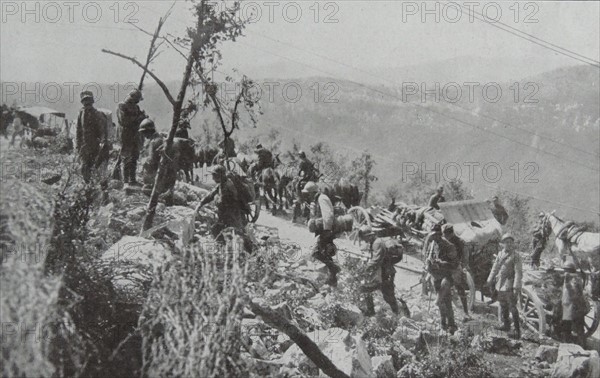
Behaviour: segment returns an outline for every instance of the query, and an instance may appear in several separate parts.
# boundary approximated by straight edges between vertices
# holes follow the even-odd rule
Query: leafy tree
[[[509,232],[514,236],[520,251],[530,251],[531,239],[531,232],[530,234],[534,219],[530,206],[530,198],[507,192],[502,193],[504,194],[499,195],[509,215],[507,223],[504,227],[504,230]]]
[[[352,161],[351,166],[352,175],[351,176],[351,180],[357,183],[359,186],[363,188],[363,192],[362,201],[366,207],[368,204],[368,198],[372,187],[372,183],[378,179],[372,172],[376,163],[373,159],[371,154],[367,151],[364,151],[360,157]]]
[[[459,180],[452,180],[445,185],[444,195],[447,201],[458,201],[472,199],[474,198],[472,194],[465,188],[462,180],[458,179]]]

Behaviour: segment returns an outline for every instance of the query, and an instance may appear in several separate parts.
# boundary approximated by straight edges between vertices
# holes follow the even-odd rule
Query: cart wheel
[[[531,287],[523,287],[521,291],[521,295],[518,302],[519,313],[522,320],[526,327],[542,336],[545,334],[546,328],[546,314],[543,303]]]
[[[261,207],[261,199],[259,195],[254,201],[249,203],[250,211],[250,212],[246,214],[246,218],[248,222],[253,223],[255,223],[258,219],[260,213]]]
[[[585,322],[584,327],[585,337],[587,338],[592,336],[598,327],[600,320],[600,301],[594,301],[589,298],[585,298],[590,302],[590,311],[586,315],[584,321]]]
[[[466,279],[467,287],[465,291],[467,298],[467,305],[469,313],[472,313],[473,306],[475,301],[476,289],[474,281],[470,273],[467,270],[466,274]],[[456,307],[462,309],[462,304],[456,290],[454,290],[453,300]]]
[[[356,207],[352,207],[348,210],[348,214],[352,216],[353,220],[352,231],[350,234],[350,241],[351,239],[355,245],[358,240],[360,246],[360,241],[358,236],[358,232],[361,226],[366,225],[372,228],[370,217],[367,211],[363,208],[359,206],[354,206]]]

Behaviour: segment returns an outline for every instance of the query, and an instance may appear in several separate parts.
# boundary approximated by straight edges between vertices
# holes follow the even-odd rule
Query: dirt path
[[[316,241],[314,234],[310,233],[305,226],[297,224],[292,224],[291,221],[262,212],[256,224],[265,227],[278,230],[277,234],[282,241],[291,242],[297,244],[300,248],[302,252],[302,257],[310,258],[311,250]],[[335,241],[338,248],[338,254],[336,258],[343,261],[346,256],[351,256],[355,257],[362,256],[366,258],[370,255],[367,250],[361,251],[358,245],[354,245],[350,240],[344,238],[340,238]],[[419,282],[420,275],[416,273],[397,267],[397,272],[395,282],[397,290],[409,290],[411,286]],[[419,271],[423,268],[420,260],[411,256],[405,256],[405,260],[397,265],[406,267],[412,270]],[[365,244],[361,245],[364,249]],[[416,288],[412,290],[420,290]]]

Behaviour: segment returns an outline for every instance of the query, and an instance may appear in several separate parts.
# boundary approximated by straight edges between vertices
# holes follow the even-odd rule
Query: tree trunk
[[[326,374],[331,377],[338,378],[348,378],[350,377],[337,368],[331,361],[319,348],[316,344],[297,327],[289,322],[289,321],[272,310],[261,306],[250,301],[250,305],[251,309],[256,315],[261,316],[264,321],[269,325],[275,328],[289,336],[291,340],[295,342],[308,358],[320,369]]]

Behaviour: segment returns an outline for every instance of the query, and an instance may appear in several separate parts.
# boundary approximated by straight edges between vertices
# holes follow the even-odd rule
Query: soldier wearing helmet
[[[298,155],[300,159],[299,170],[298,174],[300,178],[300,182],[303,186],[309,181],[315,181],[319,178],[316,177],[316,169],[311,161],[307,157],[304,151],[299,151]]]
[[[441,325],[442,329],[446,330],[452,334],[456,331],[457,327],[455,322],[451,296],[451,291],[453,284],[453,274],[459,266],[459,261],[457,251],[453,244],[449,242],[442,237],[442,229],[440,224],[435,224],[432,229],[432,233],[428,236],[428,244],[426,244],[426,267],[428,271],[434,279],[434,287],[437,293],[436,303],[440,309]]]
[[[93,93],[90,91],[83,91],[80,95],[81,102],[83,107],[80,111],[77,119],[76,136],[77,151],[82,163],[81,170],[83,178],[86,183],[90,182],[93,171],[97,171],[100,166],[108,160],[108,138],[105,119],[102,114],[93,107],[94,102]],[[103,152],[106,152],[106,156],[104,156]]]
[[[151,119],[147,118],[140,123],[139,132],[144,139],[147,140],[146,149],[146,159],[143,164],[143,192],[147,194],[151,194],[160,164],[165,141],[162,135],[156,131],[154,122]],[[167,169],[165,173],[164,181],[158,185],[159,194],[162,194],[172,189],[175,184],[178,167],[176,159],[168,159]]]
[[[274,168],[274,161],[272,152],[262,146],[262,144],[258,144],[255,149],[254,153],[255,152],[258,158],[257,163],[252,166],[250,173],[252,177],[256,177],[257,172],[259,175],[264,169],[269,168]]]
[[[442,227],[443,238],[454,246],[456,248],[458,265],[456,270],[452,274],[453,283],[460,298],[464,313],[465,316],[463,320],[465,322],[470,320],[467,296],[465,290],[467,287],[468,289],[467,282],[466,272],[469,266],[469,258],[468,253],[462,240],[454,233],[454,229],[452,224],[444,224]]]
[[[124,102],[118,104],[117,116],[121,129],[121,157],[123,160],[123,170],[124,182],[130,185],[139,186],[136,178],[137,164],[139,157],[140,149],[142,142],[139,133],[139,128],[142,121],[147,117],[137,104],[143,99],[141,91],[134,89],[128,95]]]
[[[322,218],[323,224],[323,230],[316,233],[317,239],[312,256],[326,265],[329,272],[329,276],[326,284],[333,286],[337,286],[337,275],[341,269],[333,260],[333,256],[335,256],[337,249],[334,243],[335,235],[333,231],[334,217],[334,210],[333,205],[329,197],[320,189],[316,183],[309,181],[302,191],[307,197],[311,205],[311,219],[317,219]]]
[[[581,345],[585,350],[585,316],[589,310],[587,300],[583,293],[584,287],[584,281],[581,273],[576,273],[576,266],[573,257],[568,256],[562,265],[565,272],[562,291],[561,304],[562,313],[560,317],[562,323],[560,327],[561,333],[561,339],[565,342],[571,342]]]
[[[364,270],[364,278],[360,290],[364,295],[363,300],[366,306],[362,311],[367,316],[371,316],[375,314],[373,297],[373,292],[377,290],[381,291],[384,300],[388,303],[395,314],[400,314],[399,307],[395,294],[395,287],[394,280],[396,272],[394,265],[401,261],[403,253],[403,247],[396,239],[389,237],[381,237],[371,229],[368,225],[364,225],[359,229],[358,236],[369,244],[369,249],[371,252],[371,256]]]
[[[428,206],[438,210],[440,209],[438,205],[438,203],[443,202],[445,202],[445,199],[443,195],[444,187],[440,186],[436,189],[436,193],[431,196],[429,200]]]
[[[520,330],[519,315],[517,307],[517,300],[520,296],[522,285],[522,260],[520,255],[516,250],[516,246],[514,238],[510,233],[506,233],[501,238],[500,243],[503,248],[497,256],[487,280],[487,286],[494,287],[497,292],[497,298],[500,304],[503,325],[496,327],[499,331],[510,331],[510,324],[509,313],[512,314],[512,318],[514,325],[514,338],[520,338]]]
[[[246,224],[240,205],[239,194],[233,181],[229,178],[225,167],[221,164],[217,164],[212,167],[210,171],[212,178],[218,185],[201,201],[196,210],[197,211],[202,207],[214,200],[218,194],[217,213],[218,219],[217,223],[212,226],[211,233],[219,242],[223,242],[224,238],[222,234],[223,230],[230,227],[236,229],[244,239],[244,246],[247,251],[251,251],[252,247],[250,240],[245,235],[244,228]]]

